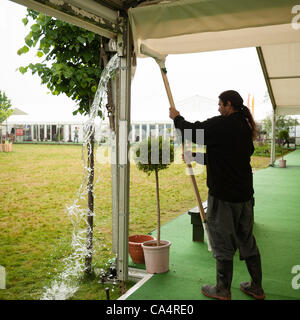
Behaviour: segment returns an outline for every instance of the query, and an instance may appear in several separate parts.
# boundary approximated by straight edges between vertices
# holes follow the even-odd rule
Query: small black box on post
[[[199,206],[196,206],[188,211],[188,213],[191,217],[191,224],[193,225],[193,229],[192,240],[195,241],[200,242],[204,242],[204,231],[200,214],[198,207]]]

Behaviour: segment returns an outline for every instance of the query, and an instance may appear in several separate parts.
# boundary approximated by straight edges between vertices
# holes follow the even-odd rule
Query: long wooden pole
[[[192,166],[191,164],[186,163],[188,169],[196,199],[196,200],[200,214],[204,230],[206,234],[208,249],[210,252],[211,248],[208,233],[205,217],[205,214],[200,195],[198,187],[196,182],[195,177]],[[166,70],[161,68],[160,68],[167,95],[169,100],[170,106],[171,108],[176,109],[175,106],[168,79],[166,74]],[[182,142],[182,152],[184,155],[184,142]]]

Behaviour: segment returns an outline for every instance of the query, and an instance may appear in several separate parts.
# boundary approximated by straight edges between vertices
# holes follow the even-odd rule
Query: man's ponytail
[[[247,121],[251,129],[252,133],[252,139],[255,140],[257,135],[257,127],[252,115],[248,107],[243,105],[243,108],[242,106],[241,111],[244,117]]]

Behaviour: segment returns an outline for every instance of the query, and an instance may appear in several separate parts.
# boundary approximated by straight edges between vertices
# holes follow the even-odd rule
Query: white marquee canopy
[[[298,27],[295,13],[300,12],[300,5],[297,7],[297,1],[275,0],[246,0],[242,1],[230,0],[180,0],[164,2],[153,5],[146,5],[129,9],[129,16],[132,27],[135,49],[138,56],[143,56],[140,51],[140,45],[144,44],[163,55],[198,52],[247,47],[261,47],[258,51],[274,110],[279,114],[300,114],[300,16]]]
[[[261,47],[261,52],[258,51],[264,71],[266,82],[269,88],[269,92],[271,97],[273,106],[275,106],[276,114],[281,115],[300,115],[300,38],[298,42],[269,45],[265,45]]]

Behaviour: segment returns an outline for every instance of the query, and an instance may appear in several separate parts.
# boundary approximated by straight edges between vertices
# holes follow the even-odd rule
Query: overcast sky
[[[168,56],[166,64],[170,84],[175,102],[187,98],[197,95],[207,97],[217,101],[220,93],[225,90],[232,89],[239,91],[244,99],[244,104],[247,104],[248,92],[255,97],[255,117],[258,121],[271,112],[271,102],[263,103],[265,93],[267,90],[255,48],[246,48],[213,52]],[[29,73],[24,75],[15,70],[20,66],[24,66],[33,61],[43,61],[31,53],[20,56],[15,52],[24,45],[24,38],[28,32],[28,28],[25,28],[21,20],[26,15],[26,8],[7,0],[1,0],[0,7],[0,33],[1,37],[0,64],[1,75],[0,80],[0,89],[5,91],[7,95],[12,101],[13,107],[17,107],[36,117],[47,120],[68,120],[73,118],[72,111],[76,109],[75,103],[64,95],[52,96],[46,86],[40,84],[40,78]],[[131,117],[133,121],[140,120],[168,120],[168,102],[159,69],[152,58],[138,59],[136,72],[132,84],[132,102]],[[180,110],[183,116],[189,110]],[[217,102],[214,108],[218,109]]]

